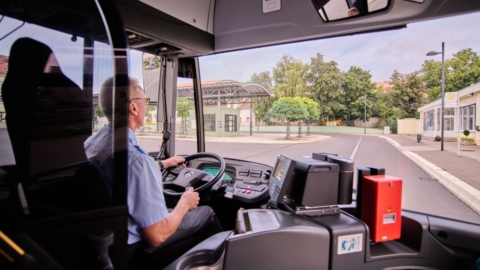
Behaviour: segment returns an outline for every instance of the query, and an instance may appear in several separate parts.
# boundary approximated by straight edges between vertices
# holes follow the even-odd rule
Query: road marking
[[[358,148],[363,137],[364,136],[361,136],[351,155],[350,157],[350,161],[351,160],[353,161],[357,152]]]

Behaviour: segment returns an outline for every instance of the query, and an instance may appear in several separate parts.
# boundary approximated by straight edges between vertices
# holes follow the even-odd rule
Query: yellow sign
[[[447,92],[449,93],[445,93],[445,105],[444,103],[445,108],[453,108],[457,107],[458,99],[458,93],[456,92]]]

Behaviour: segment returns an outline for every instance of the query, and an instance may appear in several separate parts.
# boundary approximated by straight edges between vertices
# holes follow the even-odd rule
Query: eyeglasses
[[[141,99],[141,100],[145,100],[145,103],[148,105],[150,101],[150,98],[146,97],[148,98],[134,98],[130,99],[129,103],[130,102],[134,100]]]

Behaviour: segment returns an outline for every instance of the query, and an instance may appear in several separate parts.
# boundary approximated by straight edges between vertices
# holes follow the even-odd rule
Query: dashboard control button
[[[239,173],[240,176],[248,176],[250,171],[248,170],[240,170]]]
[[[258,170],[253,170],[250,172],[250,176],[253,177],[255,177],[260,178],[262,175],[262,171]]]

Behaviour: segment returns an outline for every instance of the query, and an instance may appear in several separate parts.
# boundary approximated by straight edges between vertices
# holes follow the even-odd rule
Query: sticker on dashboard
[[[362,251],[363,241],[363,234],[359,233],[361,234],[356,234],[339,236],[338,238],[337,255],[352,253]]]

